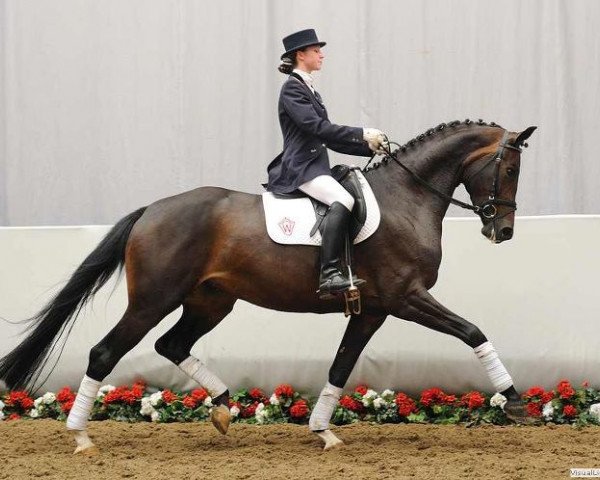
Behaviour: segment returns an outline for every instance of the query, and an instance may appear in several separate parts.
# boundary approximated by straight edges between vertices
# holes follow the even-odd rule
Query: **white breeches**
[[[352,211],[354,204],[354,199],[350,193],[335,180],[332,176],[326,175],[321,175],[299,186],[298,189],[313,198],[329,206],[334,202],[338,202],[342,204],[350,211]]]

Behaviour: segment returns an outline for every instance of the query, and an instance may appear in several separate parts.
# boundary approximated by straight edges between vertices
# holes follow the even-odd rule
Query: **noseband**
[[[507,143],[508,135],[508,131],[505,130],[501,141],[497,150],[490,159],[464,182],[465,184],[478,175],[493,162],[495,163],[495,170],[494,179],[490,191],[489,198],[479,205],[473,205],[463,202],[444,193],[434,187],[398,160],[398,150],[395,154],[388,150],[384,155],[384,157],[392,160],[405,170],[418,183],[433,193],[455,205],[465,209],[471,210],[483,218],[495,221],[498,214],[497,206],[500,205],[510,207],[510,211],[504,214],[501,218],[517,210],[516,202],[497,198],[498,194],[499,185],[500,165],[506,148],[521,153],[521,149],[517,146],[511,145]],[[363,170],[364,172],[375,155],[374,155]],[[395,141],[388,144],[398,145]]]

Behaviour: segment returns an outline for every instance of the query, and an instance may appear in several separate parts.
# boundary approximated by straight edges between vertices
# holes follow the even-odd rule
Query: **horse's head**
[[[472,202],[478,209],[478,213],[483,223],[482,234],[493,242],[498,244],[513,237],[514,215],[516,208],[515,200],[519,176],[521,147],[528,146],[525,142],[537,127],[532,126],[520,133],[511,133],[504,131],[499,138],[495,138],[492,144],[475,152],[466,159],[462,180],[471,198]]]

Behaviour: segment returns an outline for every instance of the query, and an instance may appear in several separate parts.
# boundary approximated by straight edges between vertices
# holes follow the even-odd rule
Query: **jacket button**
[[[321,145],[324,147],[328,146],[324,143]]]

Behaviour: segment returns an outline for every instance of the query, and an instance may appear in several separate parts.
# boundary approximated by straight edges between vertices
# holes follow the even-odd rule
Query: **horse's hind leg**
[[[140,342],[144,336],[164,318],[169,313],[178,306],[175,302],[169,305],[163,301],[161,305],[157,303],[150,305],[146,303],[144,308],[132,306],[131,302],[122,318],[114,328],[95,346],[90,351],[88,368],[79,388],[76,399],[67,419],[67,429],[74,431],[77,446],[75,453],[93,454],[97,452],[87,434],[87,422],[102,380],[112,371],[120,359]]]
[[[509,418],[518,421],[524,420],[526,415],[520,396],[514,387],[513,381],[492,345],[478,327],[450,311],[434,299],[425,289],[416,292],[407,299],[407,306],[395,315],[406,320],[412,321],[434,330],[454,336],[473,348],[475,354],[482,364],[494,388],[508,399],[507,403],[504,408]]]
[[[362,351],[370,339],[383,323],[386,316],[372,316],[364,314],[351,316],[339,348],[329,372],[328,382],[321,392],[318,400],[310,416],[309,425],[310,430],[317,434],[325,443],[324,449],[327,450],[343,444],[329,429],[329,422],[341,396],[344,387]]]
[[[229,398],[229,392],[227,386],[210,370],[191,354],[191,348],[199,339],[214,328],[232,309],[236,299],[223,292],[208,285],[200,285],[184,303],[182,317],[167,333],[157,340],[155,347],[157,352],[177,365],[180,369],[206,389],[212,398],[213,408],[211,412],[211,421],[220,433],[225,434],[230,423]]]

